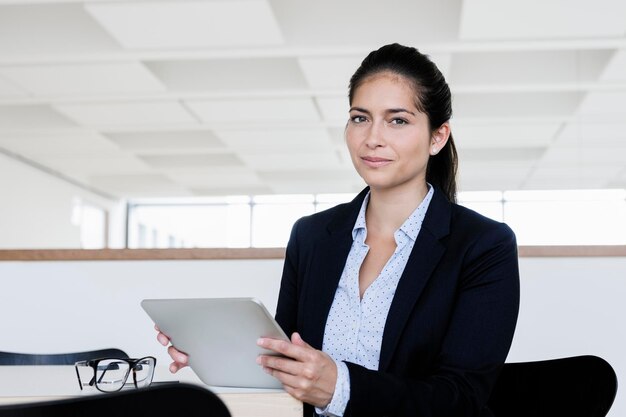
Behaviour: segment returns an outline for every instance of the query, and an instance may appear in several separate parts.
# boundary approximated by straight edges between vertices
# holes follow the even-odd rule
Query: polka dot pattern
[[[397,247],[380,274],[368,288],[361,299],[359,293],[359,274],[360,268],[369,250],[368,246],[365,242],[367,235],[365,216],[366,208],[369,201],[369,193],[365,198],[352,231],[353,241],[329,314],[325,329],[323,344],[323,351],[329,354],[338,364],[345,367],[340,374],[350,377],[343,361],[352,362],[373,370],[378,369],[383,333],[386,320],[398,283],[403,272],[419,232],[434,191],[433,187],[429,185],[429,191],[422,202],[394,234]],[[325,415],[334,416],[342,415],[349,398],[349,381],[342,381],[338,379],[334,397],[326,410],[315,410]]]

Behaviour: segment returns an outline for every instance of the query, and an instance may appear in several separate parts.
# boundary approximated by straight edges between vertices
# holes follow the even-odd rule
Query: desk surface
[[[98,391],[94,389],[81,391],[78,384],[76,374],[73,366],[0,366],[0,404],[4,404],[59,399],[78,396],[99,395]],[[211,387],[197,383],[215,392],[225,403],[234,417],[302,417],[302,403],[294,399],[282,390],[250,389]],[[155,375],[155,381],[172,381],[172,375],[162,373],[157,368]],[[194,383],[196,381],[183,381]]]

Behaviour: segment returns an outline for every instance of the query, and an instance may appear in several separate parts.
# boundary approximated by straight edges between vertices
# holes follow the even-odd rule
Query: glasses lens
[[[118,391],[123,387],[129,372],[130,365],[126,361],[119,359],[104,359],[97,362],[96,373],[96,387],[101,391],[107,392]]]
[[[137,388],[141,388],[149,386],[151,384],[154,372],[155,366],[155,359],[151,357],[142,358],[138,363],[136,363],[133,369],[133,376],[135,384]]]

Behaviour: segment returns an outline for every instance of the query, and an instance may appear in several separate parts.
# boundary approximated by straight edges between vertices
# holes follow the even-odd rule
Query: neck
[[[411,189],[393,190],[370,189],[370,194],[369,201],[366,213],[366,219],[368,230],[368,235],[371,232],[378,233],[393,234],[422,202],[428,191],[428,186],[425,182],[417,187],[412,187]]]

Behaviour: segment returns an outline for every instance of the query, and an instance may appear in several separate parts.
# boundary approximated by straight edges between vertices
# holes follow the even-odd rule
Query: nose
[[[370,128],[367,131],[365,141],[366,146],[372,149],[380,146],[384,146],[384,123],[381,121],[375,121],[370,124]]]

